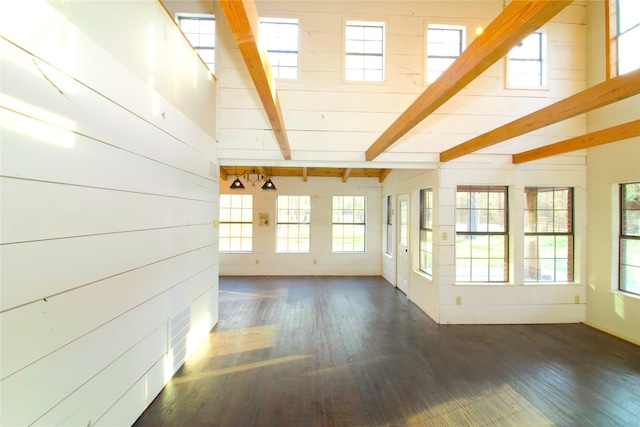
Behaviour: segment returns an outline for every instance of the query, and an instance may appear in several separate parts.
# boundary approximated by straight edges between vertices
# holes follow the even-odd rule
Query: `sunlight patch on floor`
[[[172,379],[172,384],[177,384],[185,382],[197,381],[206,378],[224,375],[232,374],[249,370],[262,368],[275,365],[314,357],[311,355],[296,355],[294,356],[290,356],[272,359],[259,362],[252,363],[226,368],[198,373],[191,373],[187,376],[183,377],[176,377]]]
[[[275,299],[286,298],[288,295],[288,291],[285,289],[277,289],[277,290],[261,292],[259,293],[249,293],[230,291],[219,291],[219,301],[247,300],[256,299]]]
[[[467,398],[458,398],[429,408],[413,416],[406,421],[408,425],[457,426],[462,425],[474,426],[497,425],[530,426],[540,427],[553,425],[553,422],[549,419],[529,401],[508,385],[504,385],[497,389],[489,391],[479,395]]]

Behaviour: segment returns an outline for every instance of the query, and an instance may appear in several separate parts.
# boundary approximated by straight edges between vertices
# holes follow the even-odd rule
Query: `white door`
[[[409,243],[409,200],[407,194],[398,195],[398,224],[396,260],[396,283],[398,288],[403,292],[409,296],[409,255],[408,251]]]

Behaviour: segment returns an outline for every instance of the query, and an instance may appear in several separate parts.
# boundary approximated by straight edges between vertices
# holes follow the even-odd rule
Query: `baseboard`
[[[583,324],[592,328],[608,334],[613,336],[624,341],[628,342],[637,346],[640,346],[640,342],[638,341],[632,340],[631,338],[623,336],[619,334],[604,328],[591,324],[590,322],[584,321]]]

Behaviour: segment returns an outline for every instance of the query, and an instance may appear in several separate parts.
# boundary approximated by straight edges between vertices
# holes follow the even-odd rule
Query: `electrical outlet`
[[[442,240],[444,241],[448,240],[448,233],[446,232],[442,232]]]
[[[462,303],[462,298],[460,296],[456,296],[456,305],[461,305]]]
[[[216,228],[219,226],[219,219],[218,221],[217,219],[213,221],[213,227]]]
[[[255,264],[259,264],[259,260],[257,258],[255,261]]]
[[[574,298],[574,303],[576,304],[580,304],[580,296],[576,295]]]
[[[317,264],[317,259],[314,259],[313,262],[313,264]]]

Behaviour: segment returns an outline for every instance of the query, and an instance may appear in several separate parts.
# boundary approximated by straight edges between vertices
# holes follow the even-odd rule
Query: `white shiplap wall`
[[[587,294],[588,301],[586,323],[622,338],[640,345],[640,296],[618,291],[619,283],[618,271],[619,257],[618,229],[619,217],[619,183],[640,182],[640,137],[636,137],[587,150],[588,171],[589,251],[588,261],[589,271]],[[587,8],[588,20],[594,28],[588,34],[589,57],[588,80],[590,85],[598,84],[606,79],[605,62],[605,38],[600,36],[605,30],[604,8],[596,2],[589,2]],[[640,119],[640,94],[625,100],[588,113],[588,131],[592,132],[631,121]]]
[[[383,194],[409,194],[411,203],[410,236],[411,268],[408,297],[438,323],[472,324],[477,323],[572,323],[585,321],[586,311],[587,258],[586,164],[576,164],[575,156],[562,156],[521,165],[511,165],[508,158],[497,156],[484,156],[484,162],[459,160],[442,165],[440,169],[411,177],[405,172],[393,171],[384,182]],[[504,284],[473,284],[455,283],[455,193],[457,185],[501,185],[509,187],[509,282]],[[535,284],[524,282],[524,225],[524,186],[561,186],[574,188],[574,283]],[[434,188],[434,264],[433,277],[429,277],[419,271],[418,263],[419,239],[419,190],[428,187]]]
[[[425,35],[429,23],[466,26],[467,45],[475,38],[475,27],[484,27],[501,12],[501,1],[292,1],[258,1],[256,3],[260,16],[293,18],[299,19],[299,79],[278,79],[276,83],[294,161],[311,163],[339,161],[363,162],[365,151],[427,87],[425,80]],[[576,1],[544,26],[548,40],[548,87],[540,90],[505,89],[505,60],[500,60],[376,159],[376,162],[438,162],[438,153],[524,115],[551,104],[586,87],[584,1]],[[222,12],[217,8],[217,73],[220,83],[220,158],[225,162],[243,164],[238,159],[254,159],[265,164],[283,159],[236,43]],[[386,42],[385,81],[369,83],[344,81],[344,25],[350,19],[381,21],[386,24]],[[528,136],[485,149],[484,153],[515,153],[584,133],[585,118],[577,117],[538,131]]]
[[[244,190],[230,190],[229,187],[235,176],[229,176],[228,181],[221,181],[221,193],[253,194],[253,249],[251,253],[220,253],[220,275],[381,275],[381,229],[382,219],[381,185],[376,178],[350,178],[343,184],[341,178],[325,178],[309,177],[307,183],[303,182],[301,177],[273,177],[277,191],[266,191],[261,189],[261,184],[253,186],[246,184]],[[310,253],[276,253],[276,195],[309,195],[311,199],[311,218]],[[332,253],[332,199],[333,195],[361,195],[366,197],[366,253]],[[259,226],[259,213],[269,213],[270,226]]]
[[[160,4],[156,2],[53,2],[30,0],[0,5],[1,131],[1,289],[0,316],[1,328],[1,425],[131,425],[193,349],[217,321],[217,288],[218,266],[217,231],[211,224],[218,214],[217,154],[212,132],[215,127],[215,80],[200,62]],[[182,107],[190,99],[195,112]],[[128,43],[112,40],[115,33]]]

